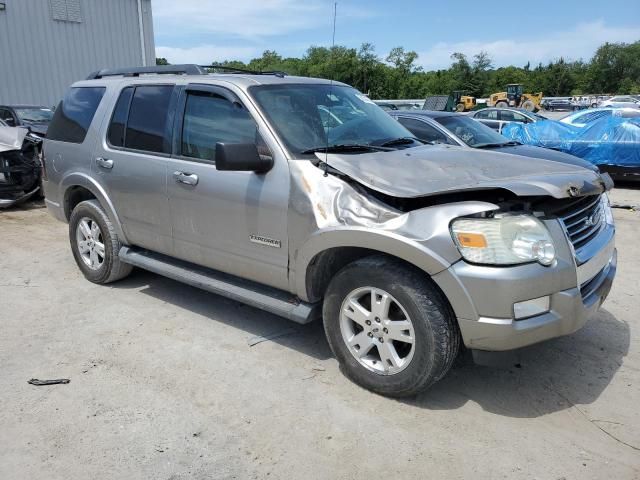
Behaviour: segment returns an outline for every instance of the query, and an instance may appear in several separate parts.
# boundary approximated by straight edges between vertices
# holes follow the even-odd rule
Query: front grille
[[[556,213],[563,223],[571,242],[576,250],[580,248],[596,237],[604,225],[604,211],[600,195],[590,195],[576,200],[561,210]]]

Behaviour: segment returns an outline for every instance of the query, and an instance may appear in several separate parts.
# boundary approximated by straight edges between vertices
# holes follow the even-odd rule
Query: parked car
[[[512,154],[539,159],[555,161],[579,166],[597,171],[597,167],[586,161],[571,155],[554,150],[529,145],[525,145],[507,138],[485,125],[463,114],[452,112],[426,111],[414,112],[404,112],[399,111],[388,113],[396,119],[420,140],[429,143],[441,143]]]
[[[486,108],[480,110],[474,111],[468,114],[469,117],[475,119],[500,133],[504,125],[510,122],[530,123],[547,119],[539,114],[522,109],[510,108]]]
[[[555,99],[551,99],[544,104],[546,110],[552,111],[561,110],[569,110],[574,111],[580,109],[580,106],[570,99],[566,98],[559,98]]]
[[[580,127],[585,126],[601,118],[614,116],[615,117],[629,118],[640,117],[640,109],[628,108],[621,108],[605,107],[579,111],[572,113],[560,119],[558,121],[568,124]]]
[[[39,156],[41,140],[29,133],[26,129],[4,125],[0,121],[0,208],[7,208],[27,200],[39,191],[41,166]]]
[[[539,122],[534,124],[511,124],[504,127],[503,134],[510,139],[532,145],[555,149],[582,158],[597,166],[600,171],[606,172],[615,180],[640,181],[640,117],[630,118],[611,115],[598,118],[583,126],[578,126],[556,121]]]
[[[50,107],[23,105],[0,105],[0,120],[3,120],[7,125],[17,127],[23,127],[27,129],[35,135],[42,138],[46,135],[47,129],[53,115],[53,111]]]
[[[631,96],[615,96],[611,98],[600,103],[600,107],[605,107],[624,108],[622,107],[640,109],[640,101],[635,98]]]
[[[54,115],[44,146],[46,205],[55,217],[69,224],[70,247],[78,267],[88,280],[103,285],[125,277],[137,266],[306,324],[321,314],[329,344],[348,378],[375,392],[392,396],[414,395],[446,375],[463,343],[474,352],[513,349],[578,330],[606,299],[616,270],[615,229],[606,193],[611,179],[579,166],[450,145],[424,145],[361,92],[339,82],[256,72],[209,75],[195,64],[97,72],[69,89]],[[337,116],[342,124],[322,123],[321,106]]]

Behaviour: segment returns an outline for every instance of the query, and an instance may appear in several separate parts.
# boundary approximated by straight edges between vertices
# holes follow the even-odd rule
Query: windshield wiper
[[[391,140],[385,141],[379,145],[383,147],[399,145],[405,145],[410,144],[415,142],[423,144],[424,142],[415,137],[400,137]]]
[[[382,147],[384,146],[378,146],[366,144],[338,144],[332,145],[315,147],[305,150],[300,153],[305,154],[309,154],[319,152],[333,153],[336,152],[364,151],[389,151],[394,149]]]
[[[473,145],[471,146],[474,148],[497,148],[507,146],[514,146],[521,145],[521,143],[516,141],[507,141],[509,142],[491,143],[481,143]]]

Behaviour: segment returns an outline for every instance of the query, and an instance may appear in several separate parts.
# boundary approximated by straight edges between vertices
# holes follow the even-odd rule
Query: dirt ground
[[[414,399],[398,401],[371,394],[346,380],[332,357],[319,323],[299,327],[283,319],[140,270],[124,281],[105,287],[88,283],[76,268],[69,249],[66,225],[54,221],[42,207],[0,212],[0,479],[219,479],[223,478],[344,479],[504,478],[509,479],[640,479],[640,352],[638,311],[640,295],[640,213],[617,209],[619,270],[611,295],[601,310],[579,333],[524,349],[520,363],[507,370],[460,364],[429,391]],[[68,385],[37,387],[26,383],[31,378],[70,378]],[[640,189],[614,190],[612,198],[640,204]],[[282,333],[280,337],[250,346],[253,337]]]

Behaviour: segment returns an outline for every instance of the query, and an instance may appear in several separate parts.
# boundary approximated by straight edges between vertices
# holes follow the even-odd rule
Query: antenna
[[[331,50],[331,70],[329,93],[329,101],[330,101],[328,109],[330,116],[331,114],[331,108],[333,85],[335,73],[335,36],[336,28],[337,6],[337,2],[334,3],[333,28]],[[329,166],[328,161],[329,139],[329,134],[331,122],[331,117],[329,116],[327,125],[325,157],[324,176],[328,176],[328,168]]]

